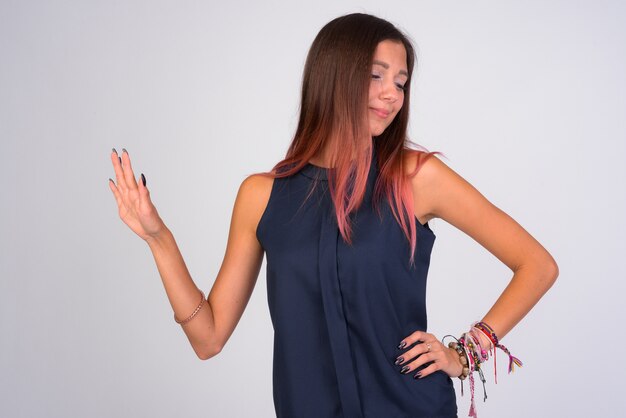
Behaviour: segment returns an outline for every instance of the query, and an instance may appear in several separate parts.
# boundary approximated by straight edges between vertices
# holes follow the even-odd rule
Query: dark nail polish
[[[421,371],[419,372],[417,372],[414,376],[415,379],[423,377],[421,375]]]
[[[403,362],[403,357],[398,357],[396,360],[395,364],[398,365]]]
[[[112,153],[113,151],[116,155],[117,153],[117,152],[115,148],[112,148]]]
[[[410,367],[407,365],[405,365],[400,371],[400,373],[406,373],[409,369]]]
[[[402,341],[398,347],[398,349],[402,349],[402,348],[406,347],[406,341]]]
[[[124,148],[122,150],[123,153],[127,153],[128,154],[127,150]]]
[[[144,188],[146,185],[146,180],[144,175],[142,172],[141,177],[141,178]]]
[[[109,180],[111,183],[115,183],[114,182],[110,177]]]

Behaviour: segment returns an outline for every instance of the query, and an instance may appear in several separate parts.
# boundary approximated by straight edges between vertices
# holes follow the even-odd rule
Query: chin
[[[377,128],[373,129],[370,129],[371,136],[374,137],[380,136],[384,131],[386,129],[382,128]]]

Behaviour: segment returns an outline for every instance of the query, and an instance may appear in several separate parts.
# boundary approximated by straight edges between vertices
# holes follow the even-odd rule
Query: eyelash
[[[406,86],[398,84],[396,84],[396,87],[400,90],[404,92],[405,90],[406,92]],[[382,77],[376,74],[372,74],[372,79],[378,80]]]

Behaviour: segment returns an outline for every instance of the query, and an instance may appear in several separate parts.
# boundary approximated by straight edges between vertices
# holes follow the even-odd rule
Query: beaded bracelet
[[[205,294],[201,291],[203,290],[197,289],[200,291],[202,299],[201,300],[199,304],[190,316],[183,320],[179,320],[177,319],[175,314],[174,313],[174,318],[175,322],[181,325],[184,325],[194,318],[194,317],[199,311],[202,307],[206,301]]]
[[[462,367],[462,373],[457,377],[461,380],[465,380],[469,374],[469,367],[467,355],[465,351],[462,346],[456,342],[449,342],[448,347],[455,350],[459,356]]]

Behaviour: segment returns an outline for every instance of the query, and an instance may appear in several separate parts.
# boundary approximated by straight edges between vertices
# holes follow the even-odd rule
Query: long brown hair
[[[313,156],[320,154],[323,150],[331,156],[333,168],[328,170],[328,182],[330,194],[334,203],[338,227],[345,242],[352,244],[352,230],[349,214],[359,207],[364,197],[369,169],[372,159],[371,146],[375,146],[380,173],[374,189],[373,203],[380,216],[379,202],[385,196],[396,219],[410,243],[410,262],[413,266],[416,243],[416,229],[410,178],[415,175],[424,161],[434,153],[408,149],[407,127],[409,116],[409,103],[412,73],[416,59],[414,49],[408,37],[388,21],[368,14],[356,13],[338,17],[326,24],[320,31],[314,40],[307,56],[303,74],[299,122],[295,134],[284,159],[275,165],[271,172],[261,173],[276,178],[290,176],[301,170]],[[372,138],[369,131],[368,100],[373,57],[378,44],[385,40],[401,42],[406,50],[408,77],[405,87],[404,103],[392,122],[379,137]],[[402,158],[409,152],[420,153],[417,165],[410,175],[405,175]]]

